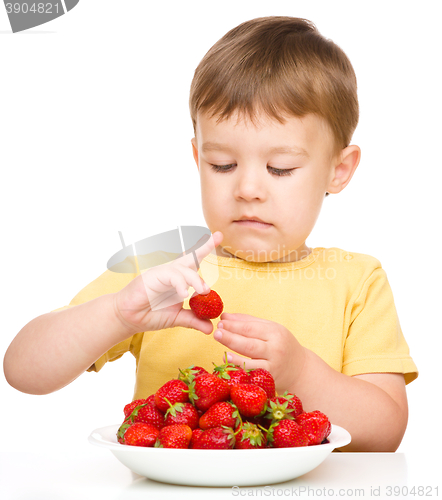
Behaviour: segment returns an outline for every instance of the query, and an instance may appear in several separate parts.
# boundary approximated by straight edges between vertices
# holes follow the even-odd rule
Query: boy
[[[358,120],[356,81],[351,64],[338,46],[322,37],[309,21],[287,17],[270,17],[251,20],[230,31],[212,47],[196,69],[191,89],[190,107],[195,133],[191,146],[201,180],[203,213],[213,236],[195,252],[203,272],[215,268],[220,272],[215,288],[224,301],[224,311],[214,333],[211,321],[198,319],[188,307],[188,287],[203,295],[210,290],[198,274],[192,253],[137,275],[106,272],[80,292],[67,307],[35,318],[19,332],[6,353],[4,363],[5,374],[10,384],[23,392],[46,394],[65,386],[85,371],[99,371],[107,361],[113,361],[129,350],[137,359],[137,375],[134,399],[149,396],[181,369],[195,363],[209,369],[228,351],[228,361],[251,368],[264,367],[274,375],[278,393],[289,391],[300,397],[306,411],[319,409],[352,434],[352,441],[344,451],[396,451],[406,429],[408,414],[405,385],[418,376],[398,321],[391,290],[385,272],[376,258],[332,248],[308,248],[306,241],[313,228],[325,196],[341,192],[351,180],[360,160],[360,148],[349,143]],[[179,296],[179,302],[159,310],[151,305],[171,292]]]

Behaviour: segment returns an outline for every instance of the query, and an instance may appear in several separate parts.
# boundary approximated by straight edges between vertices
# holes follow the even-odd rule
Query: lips
[[[235,222],[246,221],[259,222],[261,223],[270,224],[266,222],[257,217],[253,216],[244,216],[239,219],[234,221]]]
[[[270,227],[272,224],[264,221],[257,217],[253,216],[245,216],[238,219],[233,222],[240,224],[238,225],[253,227],[259,227],[263,228],[266,227]]]

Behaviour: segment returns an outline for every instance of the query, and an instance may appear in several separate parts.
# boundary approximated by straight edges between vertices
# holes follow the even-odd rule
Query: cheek
[[[322,205],[322,196],[315,183],[307,181],[308,182],[301,182],[293,186],[284,193],[284,195],[279,197],[278,204],[278,212],[283,215],[292,227],[311,227],[317,219]]]
[[[223,212],[219,207],[226,207],[227,202],[225,194],[226,190],[222,183],[216,181],[215,176],[206,173],[201,173],[200,179],[201,187],[201,198],[203,211],[206,218],[219,220]]]

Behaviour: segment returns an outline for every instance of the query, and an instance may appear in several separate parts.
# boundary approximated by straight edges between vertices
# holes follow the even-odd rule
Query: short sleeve
[[[122,357],[126,352],[130,352],[137,358],[140,350],[143,337],[144,334],[141,332],[122,342],[117,344],[110,349],[105,353],[92,365],[86,370],[89,372],[99,372],[106,363],[114,361]]]
[[[406,385],[418,377],[418,370],[410,355],[409,348],[402,332],[394,302],[392,291],[385,272],[382,268],[378,266],[364,283],[361,290],[352,305],[350,325],[344,347],[342,372],[350,376],[366,373],[403,373]]]
[[[130,281],[136,277],[136,274],[130,273],[118,273],[107,270],[97,278],[81,290],[71,301],[69,305],[61,307],[52,311],[55,312],[65,310],[79,305],[92,300],[106,294],[116,293],[130,283]],[[105,364],[110,361],[114,361],[120,358],[126,352],[131,352],[134,354],[140,350],[141,334],[138,334],[117,344],[101,356],[92,366],[88,368],[88,372],[94,371],[99,372]]]

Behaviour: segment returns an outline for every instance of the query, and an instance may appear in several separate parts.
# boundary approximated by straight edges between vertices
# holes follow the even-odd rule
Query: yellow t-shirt
[[[211,286],[222,297],[225,312],[247,314],[282,324],[307,348],[313,351],[334,369],[347,375],[382,372],[403,373],[407,384],[418,376],[417,368],[409,354],[409,349],[401,330],[390,286],[386,274],[378,260],[370,256],[338,249],[317,247],[308,256],[298,261],[289,263],[253,263],[238,259],[220,257],[210,253],[202,262],[200,270],[203,277],[216,271],[220,278]],[[179,369],[195,364],[211,370],[214,363],[221,364],[226,348],[208,335],[196,330],[180,327],[158,331],[141,332],[116,345],[100,357],[88,371],[99,371],[107,361],[114,361],[129,351],[136,357],[136,381],[134,399],[147,397],[168,380],[177,377]],[[116,292],[128,284],[137,274],[116,273],[108,270],[82,290],[71,302],[70,306],[80,304],[102,295]],[[189,308],[187,298],[183,307]],[[212,320],[215,327],[218,320]]]

